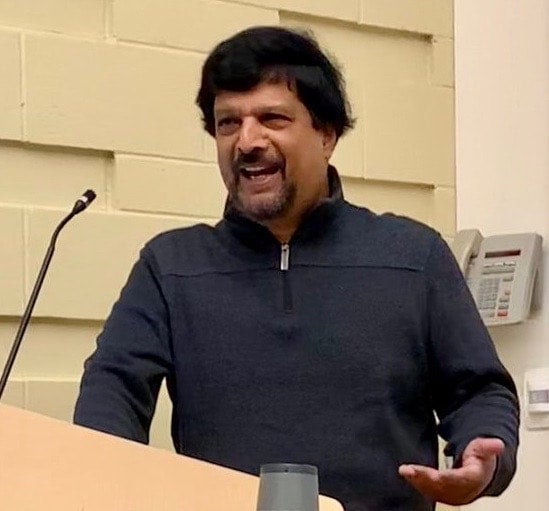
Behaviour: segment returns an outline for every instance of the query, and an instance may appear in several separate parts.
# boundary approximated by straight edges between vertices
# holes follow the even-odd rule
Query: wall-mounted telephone
[[[482,317],[486,325],[501,325],[521,322],[527,318],[530,310],[534,285],[541,260],[542,237],[534,233],[499,235],[483,238],[478,230],[471,229],[458,232],[452,245],[452,250],[464,275]]]

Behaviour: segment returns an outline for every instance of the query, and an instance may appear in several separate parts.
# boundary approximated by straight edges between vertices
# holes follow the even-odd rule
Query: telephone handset
[[[477,229],[458,231],[451,247],[473,296],[480,313],[486,325],[501,325],[521,322],[527,318],[531,307],[533,290],[541,259],[542,238],[539,234],[529,233],[490,236],[484,239]]]
[[[478,254],[483,238],[479,230],[473,229],[468,229],[466,230],[462,230],[457,233],[451,248],[460,268],[466,279],[472,268],[472,263],[478,255]]]

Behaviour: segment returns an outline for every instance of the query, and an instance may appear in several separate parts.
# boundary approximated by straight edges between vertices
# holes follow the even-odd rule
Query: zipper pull
[[[281,246],[280,271],[285,271],[289,270],[289,244],[284,244]]]

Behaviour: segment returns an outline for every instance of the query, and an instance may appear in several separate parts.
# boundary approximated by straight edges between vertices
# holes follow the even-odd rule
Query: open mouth
[[[276,174],[281,169],[279,165],[275,164],[275,165],[264,166],[244,167],[240,167],[240,173],[246,178],[251,180],[265,176]]]

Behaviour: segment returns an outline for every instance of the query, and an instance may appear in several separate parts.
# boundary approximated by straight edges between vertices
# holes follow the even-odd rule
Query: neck
[[[263,225],[268,228],[275,238],[282,244],[288,243],[297,229],[299,225],[300,221],[291,221],[279,219],[274,221],[266,222]]]
[[[300,209],[292,208],[282,217],[263,222],[263,224],[282,245],[288,243],[302,222],[305,216],[316,208],[325,198],[329,196],[329,184],[327,179],[324,185],[318,194],[310,201],[308,206],[303,207],[305,202],[296,197],[295,205]]]

